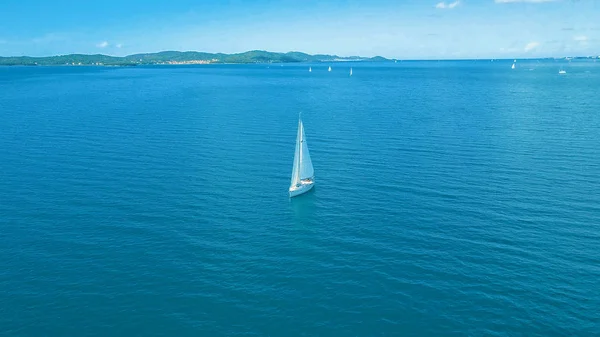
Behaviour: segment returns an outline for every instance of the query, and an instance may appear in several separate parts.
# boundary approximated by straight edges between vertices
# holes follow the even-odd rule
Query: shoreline
[[[249,52],[242,54],[236,54],[226,55],[220,58],[213,57],[209,54],[193,52],[163,52],[152,54],[141,54],[122,57],[114,57],[100,54],[94,55],[75,54],[45,57],[30,57],[26,56],[14,57],[0,57],[0,66],[54,66],[75,67],[79,66],[116,67],[157,66],[227,65],[252,65],[315,64],[370,63],[377,63],[430,62],[511,62],[514,60],[523,62],[538,61],[570,62],[575,61],[595,61],[600,60],[600,56],[550,57],[538,58],[501,58],[455,59],[388,59],[381,57],[366,58],[357,56],[343,57],[332,55],[315,55],[301,54],[301,56],[292,57],[286,54],[264,52],[260,53]]]
[[[176,67],[187,66],[207,66],[230,65],[277,65],[292,64],[299,65],[303,64],[310,65],[319,64],[346,63],[389,64],[421,62],[434,63],[445,62],[488,62],[492,63],[492,59],[446,59],[444,60],[398,60],[396,63],[393,59],[386,62],[378,62],[358,60],[356,61],[340,61],[282,62],[218,62],[188,63],[183,62],[179,63],[152,63],[108,64],[80,63],[82,64],[43,64],[17,63],[5,64],[0,61],[0,67],[111,67],[166,66]],[[563,58],[533,58],[529,59],[517,59],[518,61],[525,62],[539,61],[570,62],[571,60]],[[575,61],[591,61],[595,63],[599,58],[586,57],[584,58],[576,58]],[[512,63],[512,59],[493,59],[494,62],[505,62]]]
[[[101,54],[74,54],[39,57],[22,56],[0,57],[0,65],[7,66],[114,66],[122,67],[129,66],[168,65],[176,66],[181,65],[237,64],[290,64],[294,63],[307,64],[360,62],[375,63],[424,62],[471,61],[485,62],[489,61],[536,60],[563,60],[600,59],[600,56],[580,56],[529,58],[496,58],[438,59],[427,59],[423,60],[387,58],[379,56],[370,57],[354,56],[344,56],[321,54],[312,55],[300,52],[289,52],[283,53],[254,50],[241,53],[228,54],[220,53],[211,53],[191,51],[182,52],[178,51],[165,51],[154,53],[143,53],[124,56],[112,56]]]

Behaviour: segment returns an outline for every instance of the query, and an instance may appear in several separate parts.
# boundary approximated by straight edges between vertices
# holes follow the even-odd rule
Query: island
[[[0,65],[9,66],[25,65],[30,66],[56,66],[60,65],[73,66],[126,66],[149,65],[175,65],[198,64],[233,64],[272,63],[299,63],[304,62],[308,63],[327,62],[361,61],[366,62],[385,62],[390,60],[380,56],[372,57],[361,57],[357,56],[343,57],[335,55],[312,55],[300,52],[291,52],[283,53],[256,50],[247,52],[231,54],[188,51],[184,52],[176,51],[166,51],[154,53],[135,54],[121,57],[98,54],[74,54],[43,57],[18,56],[14,57],[0,57]]]

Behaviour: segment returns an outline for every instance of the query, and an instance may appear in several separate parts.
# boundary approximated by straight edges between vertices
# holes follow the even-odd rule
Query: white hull
[[[300,186],[294,186],[290,187],[289,191],[289,195],[290,197],[294,197],[300,195],[309,191],[313,188],[314,184],[314,181],[302,181]]]

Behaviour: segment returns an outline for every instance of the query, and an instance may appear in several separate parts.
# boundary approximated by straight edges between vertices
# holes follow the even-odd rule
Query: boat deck
[[[301,183],[301,185],[299,186],[291,186],[289,189],[289,191],[296,191],[296,190],[305,188],[307,185],[311,185],[315,183],[314,182],[312,179],[304,179],[300,181]]]

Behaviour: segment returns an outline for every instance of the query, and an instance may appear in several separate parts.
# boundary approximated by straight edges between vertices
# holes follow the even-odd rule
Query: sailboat
[[[329,66],[328,71],[331,72],[332,68],[331,70],[331,66]]]
[[[300,115],[299,118],[297,135],[291,182],[289,189],[289,196],[292,197],[305,193],[312,189],[314,185],[314,172],[306,141],[303,124]]]
[[[511,69],[515,69],[515,63],[513,63],[511,67]]]
[[[350,76],[352,76],[352,68],[350,68]]]
[[[312,68],[310,66],[309,68],[309,72],[312,72]]]

